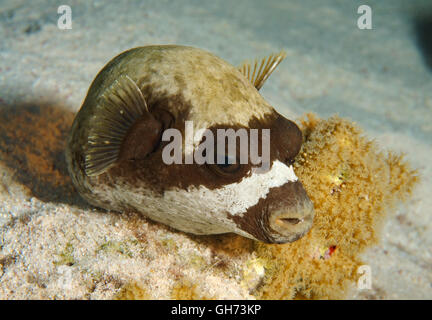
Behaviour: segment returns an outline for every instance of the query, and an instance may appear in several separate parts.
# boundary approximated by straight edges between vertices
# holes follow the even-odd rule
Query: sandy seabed
[[[208,50],[234,64],[285,49],[288,56],[262,89],[263,95],[279,112],[294,120],[306,112],[314,112],[324,119],[336,113],[357,123],[380,147],[404,153],[413,167],[419,170],[422,180],[409,201],[395,208],[384,226],[380,244],[367,251],[362,257],[371,267],[374,282],[371,290],[352,289],[347,297],[359,299],[432,299],[432,200],[431,196],[432,156],[432,39],[432,6],[429,1],[401,1],[389,0],[371,4],[373,12],[373,30],[357,29],[357,4],[344,0],[328,1],[200,1],[198,6],[195,1],[126,1],[121,4],[109,1],[67,1],[72,10],[72,30],[59,30],[57,9],[62,1],[30,1],[0,1],[0,146],[0,298],[90,298],[97,299],[110,298],[127,281],[134,280],[150,284],[162,292],[171,285],[183,262],[155,259],[161,250],[169,250],[176,245],[163,229],[152,223],[145,223],[139,229],[130,227],[131,219],[114,213],[106,213],[88,206],[72,188],[64,162],[64,141],[71,123],[95,75],[113,56],[131,47],[154,44],[179,44],[196,46]],[[235,271],[231,282],[211,270],[206,270],[199,275],[205,279],[212,295],[224,298],[254,298],[237,281]],[[185,235],[178,235],[184,242],[182,256],[197,260],[196,264],[213,263],[211,252],[204,245]],[[160,240],[142,252],[135,240],[146,235]],[[155,261],[145,269],[155,271],[152,278],[142,271],[142,261]],[[171,279],[159,279],[164,272],[172,275]],[[81,257],[79,270],[74,264],[77,256]],[[139,259],[121,259],[125,256],[139,256]],[[112,261],[113,253],[118,254],[118,260]],[[109,274],[122,275],[113,279]]]

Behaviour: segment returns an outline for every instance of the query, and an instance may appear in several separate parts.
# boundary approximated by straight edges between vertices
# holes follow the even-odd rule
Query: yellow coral
[[[397,200],[408,196],[418,179],[416,171],[410,169],[400,156],[378,152],[374,144],[361,135],[360,129],[354,124],[335,116],[327,120],[321,120],[312,115],[308,115],[309,120],[303,120],[301,125],[305,140],[295,164],[296,171],[315,206],[315,217],[313,227],[305,237],[293,243],[282,245],[271,245],[256,243],[257,257],[275,260],[276,270],[257,293],[257,298],[270,299],[311,298],[342,298],[349,281],[356,281],[358,268],[362,263],[357,256],[367,247],[377,242],[378,226],[385,214],[385,210]]]
[[[208,300],[215,299],[211,297],[207,297],[199,292],[197,283],[194,282],[190,280],[185,279],[181,279],[175,283],[172,289],[171,298],[175,300]]]
[[[61,258],[53,263],[57,266],[63,265],[72,266],[75,262],[74,256],[73,255],[74,251],[73,247],[71,243],[67,243],[65,248],[58,256]]]
[[[200,293],[197,283],[187,279],[182,278],[174,283],[171,293],[171,298],[175,300],[209,300],[215,298],[208,297]],[[124,285],[113,299],[116,300],[148,300],[153,299],[151,295],[148,288],[136,282],[131,282]]]
[[[242,274],[242,278],[241,285],[250,292],[252,293],[259,287],[263,280],[265,276],[268,262],[261,258],[255,258],[246,262],[243,267]]]
[[[151,295],[148,292],[147,288],[139,285],[138,283],[132,282],[134,283],[129,283],[122,287],[122,288],[119,292],[114,298],[114,300],[148,300],[152,299]]]

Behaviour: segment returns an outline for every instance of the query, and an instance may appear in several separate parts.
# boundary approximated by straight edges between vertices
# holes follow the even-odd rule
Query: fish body
[[[112,59],[98,74],[91,85],[82,106],[75,119],[67,142],[66,157],[69,172],[78,191],[89,203],[108,210],[139,212],[149,218],[185,232],[201,235],[233,232],[249,238],[269,243],[283,243],[297,240],[310,229],[313,219],[313,205],[293,170],[292,163],[301,146],[303,136],[295,123],[281,116],[261,95],[258,90],[283,57],[273,56],[259,65],[237,68],[207,51],[191,47],[169,45],[139,47],[124,52]],[[187,145],[187,141],[181,141],[181,159],[190,158],[204,140],[204,130],[215,133],[219,130],[270,130],[268,170],[256,170],[258,166],[250,161],[246,163],[174,163],[168,164],[164,161],[164,150],[170,142],[163,138],[167,129],[174,129],[185,136],[188,127],[196,133],[192,145]],[[264,150],[264,138],[261,138],[258,149]]]

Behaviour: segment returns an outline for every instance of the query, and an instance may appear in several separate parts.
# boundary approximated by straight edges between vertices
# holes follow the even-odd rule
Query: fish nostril
[[[294,164],[295,163],[295,159],[293,158],[287,158],[286,161],[285,161],[288,166],[290,166]]]
[[[285,223],[289,223],[290,224],[295,225],[303,221],[303,219],[293,218],[280,218],[278,219]]]

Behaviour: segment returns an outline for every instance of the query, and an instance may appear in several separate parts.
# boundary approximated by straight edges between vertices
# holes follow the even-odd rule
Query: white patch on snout
[[[265,198],[271,188],[278,187],[283,185],[288,182],[294,182],[298,180],[293,170],[292,166],[288,166],[277,160],[275,160],[270,170],[265,173],[252,172],[250,176],[243,178],[240,182],[230,184],[215,190],[211,190],[203,186],[190,188],[188,191],[190,197],[199,198],[208,203],[213,203],[216,208],[223,211],[227,211],[232,215],[237,215],[246,212],[248,208],[257,204],[261,198]]]

